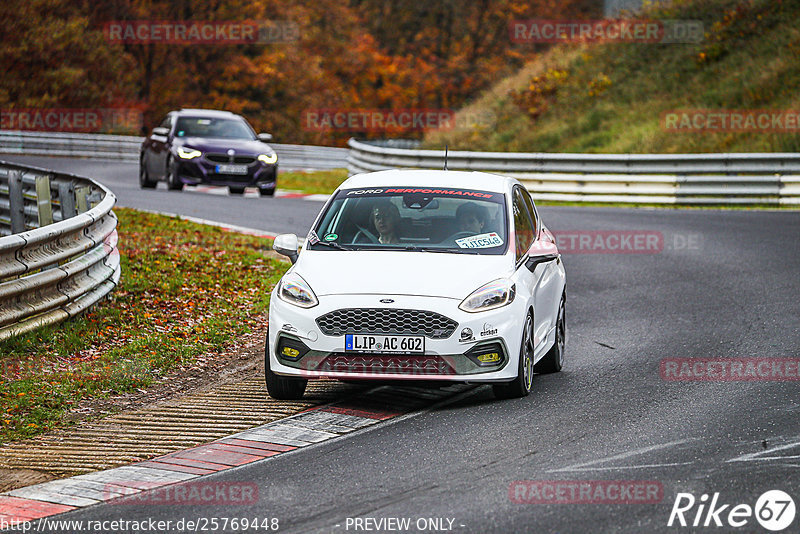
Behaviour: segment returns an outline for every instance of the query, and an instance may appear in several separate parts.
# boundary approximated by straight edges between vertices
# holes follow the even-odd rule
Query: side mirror
[[[531,256],[526,260],[525,265],[527,269],[533,272],[538,265],[542,263],[546,263],[555,260],[559,259],[559,254],[546,254],[542,255]]]
[[[298,257],[298,237],[294,234],[282,234],[275,237],[273,244],[273,249],[280,254],[288,257],[292,263],[295,263]]]
[[[259,133],[257,136],[260,141],[267,142],[272,141],[273,137],[272,134],[266,133]]]
[[[169,135],[169,129],[167,128],[161,127],[157,127],[152,130],[152,134],[155,136],[160,136],[165,137]]]

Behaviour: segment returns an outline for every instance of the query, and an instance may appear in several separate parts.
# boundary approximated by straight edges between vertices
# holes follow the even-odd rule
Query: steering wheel
[[[378,238],[371,232],[365,228],[358,226],[358,232],[354,236],[351,243],[354,244],[358,244],[359,240],[359,236],[363,236],[367,239],[369,243],[374,244],[379,244],[380,242]]]
[[[476,235],[478,235],[473,232],[469,231],[460,231],[453,234],[442,241],[442,243],[451,241],[455,242],[458,239],[469,237]]]

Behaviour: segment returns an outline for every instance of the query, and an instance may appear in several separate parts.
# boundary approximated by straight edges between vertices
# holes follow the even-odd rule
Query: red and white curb
[[[278,189],[275,193],[275,198],[290,198],[321,202],[327,201],[330,196],[329,194],[311,194],[303,193],[299,191],[285,190]],[[227,187],[213,186],[185,186],[184,191],[193,192],[221,196],[240,196],[242,195],[231,195]],[[256,188],[247,188],[242,196],[247,198],[259,198],[260,194]]]
[[[15,524],[31,521],[150,490],[188,481],[330,440],[402,415],[406,415],[471,388],[463,385],[454,385],[437,390],[407,387],[392,388],[380,387],[360,395],[357,399],[316,407],[301,413],[198,446],[122,467],[43,483],[13,490],[0,494],[0,523]]]

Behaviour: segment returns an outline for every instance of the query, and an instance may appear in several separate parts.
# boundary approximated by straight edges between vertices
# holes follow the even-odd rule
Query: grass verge
[[[308,172],[298,171],[289,171],[280,173],[278,179],[278,185],[280,189],[299,191],[309,194],[331,194],[348,176],[348,171],[345,169],[333,169],[335,170],[312,171]]]
[[[83,317],[0,342],[0,443],[32,436],[67,423],[64,416],[82,400],[95,397],[106,397],[147,387],[171,370],[204,365],[216,357],[239,336],[252,330],[268,308],[270,292],[288,265],[264,256],[271,245],[271,240],[228,232],[221,229],[161,215],[120,208],[115,211],[119,219],[119,246],[123,272],[120,285],[113,293],[112,300],[105,302]]]

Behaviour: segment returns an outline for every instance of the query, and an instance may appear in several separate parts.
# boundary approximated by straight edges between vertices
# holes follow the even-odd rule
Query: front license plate
[[[425,340],[424,336],[409,336],[377,335],[345,334],[345,352],[356,353],[374,353],[397,354],[424,354],[425,350]]]
[[[221,174],[229,174],[246,175],[248,172],[248,167],[245,165],[234,165],[230,164],[226,165],[225,164],[221,165],[216,165],[216,173]]]

